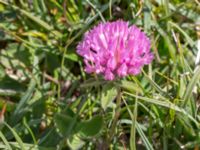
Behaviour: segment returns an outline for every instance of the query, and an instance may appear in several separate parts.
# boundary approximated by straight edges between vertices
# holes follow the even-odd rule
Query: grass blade
[[[143,70],[143,72],[146,78],[155,89],[156,90],[162,95],[167,96],[165,97],[171,98],[171,96],[170,96],[165,92],[161,89],[161,87],[154,82]]]
[[[50,25],[39,18],[31,14],[31,13],[24,10],[14,5],[12,5],[2,0],[0,0],[0,4],[1,2],[2,4],[10,6],[14,9],[19,11],[24,15],[41,26],[42,27],[47,30],[50,31],[56,35],[56,36],[61,37],[62,35],[61,33],[57,31],[53,31],[52,32],[53,28],[54,27],[50,26]]]
[[[32,94],[33,93],[35,89],[35,85],[37,84],[33,83],[29,88],[26,93],[22,98],[17,106],[17,107],[14,112],[14,114],[18,114],[18,113],[22,112],[23,108],[23,107],[27,101],[31,98]]]
[[[6,138],[0,130],[0,136],[2,140],[6,146],[8,150],[12,150],[12,149],[9,143]]]
[[[188,88],[187,88],[183,97],[184,102],[183,105],[185,107],[188,101],[189,100],[192,93],[192,91],[199,80],[200,76],[200,66],[195,72],[191,80],[190,81],[189,85],[188,83]]]
[[[144,133],[141,128],[138,122],[136,122],[136,128],[138,132],[142,139],[142,140],[144,143],[147,149],[148,150],[153,150],[153,147]]]
[[[182,113],[182,115],[183,115],[187,116],[190,120],[194,122],[197,127],[199,127],[199,123],[197,122],[195,118],[194,118],[187,112],[183,109],[174,104],[169,101],[165,100],[165,101],[158,100],[150,98],[139,96],[126,92],[122,92],[125,94],[131,96],[135,98],[137,98],[146,102],[151,103],[156,105],[165,107],[176,111]]]
[[[26,150],[24,146],[23,142],[19,136],[13,128],[12,130],[12,126],[11,128],[7,123],[4,123],[10,130],[14,136],[19,145],[21,149],[22,150]]]

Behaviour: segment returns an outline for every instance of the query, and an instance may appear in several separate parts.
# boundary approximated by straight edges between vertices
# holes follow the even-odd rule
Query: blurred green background
[[[22,150],[33,149],[49,150],[60,149],[85,149],[89,150],[96,149],[111,149],[168,150],[191,149],[200,150],[200,69],[197,58],[197,41],[200,36],[200,30],[197,30],[200,25],[200,2],[196,0],[0,0],[0,121],[0,149],[18,149]],[[151,49],[155,56],[153,63],[145,67],[140,75],[127,77],[118,82],[107,82],[92,75],[85,74],[83,60],[76,53],[76,47],[85,32],[100,22],[113,21],[122,19],[136,25],[147,34],[151,41]],[[121,87],[122,91],[122,101],[119,110],[120,114],[113,131],[111,126],[115,120],[117,87]]]

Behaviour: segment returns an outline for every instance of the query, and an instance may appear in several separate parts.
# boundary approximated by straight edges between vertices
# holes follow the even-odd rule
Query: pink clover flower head
[[[90,73],[102,74],[106,80],[113,80],[117,77],[124,77],[128,75],[136,75],[141,72],[141,68],[145,65],[150,64],[153,59],[153,55],[150,51],[150,41],[148,37],[138,28],[134,25],[129,26],[127,22],[121,20],[117,20],[119,21],[102,23],[99,24],[89,31],[85,33],[83,40],[78,44],[77,49],[77,53],[83,57],[85,65],[85,72]]]

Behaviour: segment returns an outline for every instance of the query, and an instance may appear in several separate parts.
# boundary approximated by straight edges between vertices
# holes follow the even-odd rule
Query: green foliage
[[[195,63],[198,51],[196,42],[199,38],[199,31],[195,30],[200,20],[200,9],[198,0],[142,0],[42,0],[0,0],[0,121],[0,149],[37,149],[41,150],[66,149],[159,149],[167,150],[190,149],[200,149],[200,114],[199,110],[200,92],[200,65]],[[101,76],[85,74],[82,59],[76,53],[76,47],[86,31],[100,22],[116,20],[123,19],[141,28],[151,38],[151,49],[155,56],[153,63],[145,67],[140,75],[128,77],[110,82],[103,80]],[[118,95],[122,95],[121,100]]]
[[[102,93],[101,102],[101,106],[105,111],[106,109],[116,97],[117,95],[117,88],[112,84],[107,84],[103,86]]]
[[[85,121],[81,122],[80,127],[80,131],[78,132],[82,132],[80,133],[84,135],[83,136],[87,137],[91,137],[97,135],[101,130],[103,126],[103,120],[102,116],[94,116],[93,118],[87,121]]]
[[[56,114],[55,117],[55,121],[56,125],[59,130],[59,131],[64,137],[68,137],[72,134],[76,124],[76,120],[77,120],[76,118],[72,118],[72,117],[61,114]]]

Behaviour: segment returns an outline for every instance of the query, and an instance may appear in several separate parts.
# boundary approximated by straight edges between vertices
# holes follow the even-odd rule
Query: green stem
[[[136,97],[134,108],[134,111],[131,118],[132,118],[131,134],[130,142],[130,146],[131,150],[136,150],[136,128],[137,114],[138,101]]]
[[[115,133],[115,131],[117,124],[118,119],[120,115],[120,112],[121,108],[120,108],[122,93],[120,87],[118,90],[117,100],[115,114],[113,122],[110,130],[109,135],[108,143],[109,145],[112,140]]]

